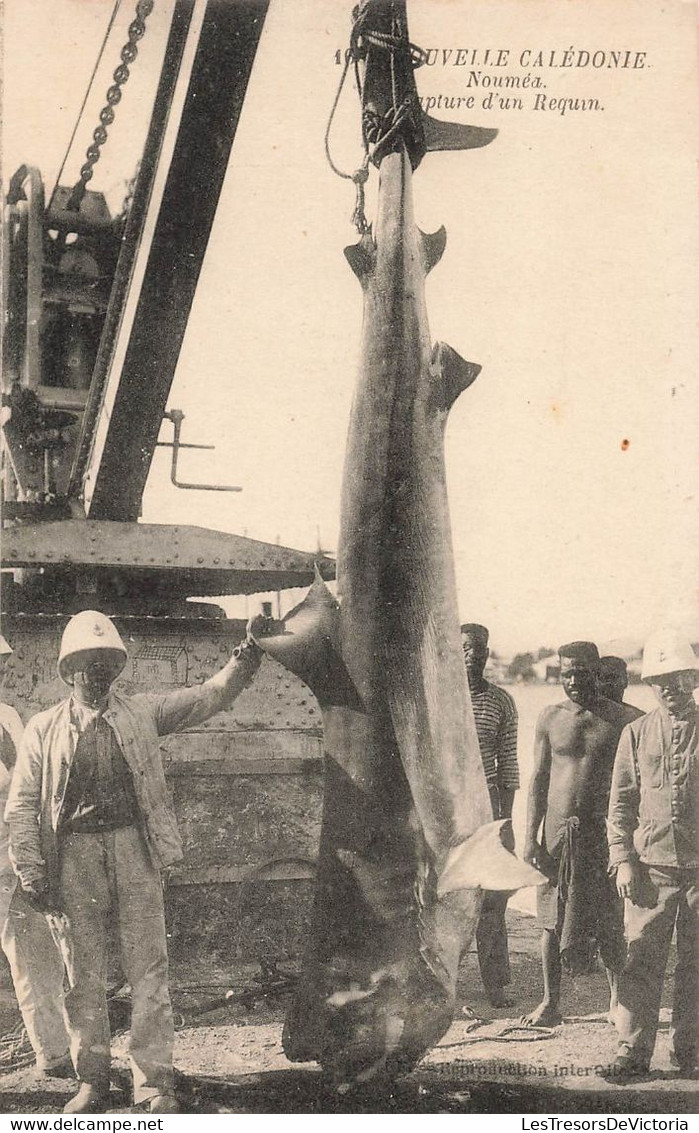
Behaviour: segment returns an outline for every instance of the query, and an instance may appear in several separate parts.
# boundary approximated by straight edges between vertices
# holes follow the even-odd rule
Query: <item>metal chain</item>
[[[123,46],[120,53],[121,63],[113,73],[114,84],[109,87],[106,96],[106,104],[99,113],[100,125],[93,131],[93,142],[86,150],[86,161],[81,168],[79,180],[74,187],[66,206],[68,210],[78,211],[85,194],[88,182],[92,179],[94,166],[99,161],[101,148],[107,140],[108,128],[113,122],[115,117],[114,107],[120,102],[122,95],[121,87],[126,83],[129,77],[129,66],[136,58],[138,51],[137,45],[145,33],[146,28],[145,23],[154,6],[154,0],[138,0],[136,7],[136,17],[128,27],[128,42]]]

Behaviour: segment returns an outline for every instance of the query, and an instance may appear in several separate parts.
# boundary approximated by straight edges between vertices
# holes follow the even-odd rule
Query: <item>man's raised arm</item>
[[[203,683],[154,697],[149,696],[155,710],[156,726],[159,734],[163,735],[197,726],[216,713],[227,709],[254,678],[263,657],[262,651],[255,643],[253,636],[262,637],[278,624],[259,614],[248,623],[246,638],[234,649],[230,659],[223,668]]]

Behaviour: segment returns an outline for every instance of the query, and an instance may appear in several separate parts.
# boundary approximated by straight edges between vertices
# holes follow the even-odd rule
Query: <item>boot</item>
[[[77,1077],[70,1057],[67,1056],[58,1062],[47,1065],[37,1065],[36,1072],[38,1077],[45,1078],[51,1078],[64,1079]]]
[[[177,1101],[174,1095],[170,1094],[158,1094],[153,1096],[148,1100],[147,1107],[147,1111],[151,1113],[179,1113],[180,1109]]]
[[[64,1107],[63,1113],[104,1113],[109,1100],[109,1084],[94,1084],[82,1082],[77,1093]]]

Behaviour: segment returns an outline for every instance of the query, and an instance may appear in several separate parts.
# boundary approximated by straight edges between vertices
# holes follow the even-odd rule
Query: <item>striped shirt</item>
[[[471,694],[480,751],[487,782],[503,787],[517,789],[519,785],[519,771],[517,757],[517,712],[512,696],[500,688],[486,681],[486,689]]]

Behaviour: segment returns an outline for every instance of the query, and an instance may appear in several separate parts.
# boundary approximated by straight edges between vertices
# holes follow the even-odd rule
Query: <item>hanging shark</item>
[[[319,700],[324,726],[325,794],[311,938],[300,982],[284,1026],[283,1047],[291,1061],[317,1060],[342,1090],[409,1071],[452,1023],[459,958],[474,934],[484,889],[513,890],[544,878],[505,849],[506,823],[493,821],[462,655],[444,460],[444,432],[450,408],[481,370],[447,345],[431,341],[425,299],[425,278],[444,252],[445,230],[426,236],[414,224],[411,183],[414,171],[428,150],[472,148],[490,143],[496,131],[434,122],[421,112],[414,81],[415,51],[408,39],[404,0],[368,0],[357,9],[351,49],[361,71],[364,138],[379,177],[376,223],[344,252],[363,290],[364,304],[360,368],[349,428],[342,491],[336,599],[318,575],[304,601],[272,633],[256,638],[260,647],[304,680]]]

